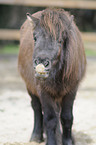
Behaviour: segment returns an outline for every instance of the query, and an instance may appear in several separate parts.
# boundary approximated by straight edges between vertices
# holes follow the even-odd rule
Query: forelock
[[[59,9],[46,9],[42,14],[41,16],[40,23],[43,28],[44,26],[44,28],[49,35],[50,35],[56,40],[62,39],[62,36],[65,30],[67,31],[68,29],[68,25],[70,25],[70,21],[69,14],[63,10]]]

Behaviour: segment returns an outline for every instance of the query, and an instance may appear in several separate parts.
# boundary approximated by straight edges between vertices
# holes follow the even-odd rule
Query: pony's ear
[[[39,22],[39,19],[34,17],[29,13],[25,14],[27,15],[27,18],[32,24],[34,28]]]
[[[74,17],[75,16],[71,15],[70,22],[71,25],[74,20]]]
[[[74,16],[72,15],[71,14],[70,19],[69,30],[71,27],[71,25],[74,20]]]

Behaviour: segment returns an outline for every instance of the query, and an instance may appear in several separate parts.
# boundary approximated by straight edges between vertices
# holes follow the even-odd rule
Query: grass
[[[4,47],[0,48],[0,54],[18,54],[19,50],[19,45],[13,45],[9,44],[11,45],[5,45]]]
[[[86,56],[91,56],[95,57],[96,55],[96,50],[85,49]]]
[[[86,56],[96,56],[96,42],[84,42],[84,45]]]
[[[11,45],[5,45],[4,47],[0,48],[0,54],[18,54],[19,50],[19,45],[15,45],[9,44]],[[96,56],[96,42],[92,43],[94,42],[84,42],[84,44],[86,56]]]

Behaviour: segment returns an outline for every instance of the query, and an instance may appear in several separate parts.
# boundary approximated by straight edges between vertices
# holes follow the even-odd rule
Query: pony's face
[[[33,64],[35,71],[35,76],[38,78],[47,78],[49,76],[50,72],[51,69],[54,68],[54,67],[58,61],[61,49],[61,45],[62,45],[59,41],[59,40],[54,39],[50,33],[47,33],[45,28],[41,26],[37,18],[36,17],[35,20],[32,19],[34,19],[31,15],[32,22],[33,20],[35,26],[33,30],[34,47],[33,58]],[[41,69],[40,67],[41,65]],[[38,69],[39,67],[39,71]]]
[[[70,22],[66,15],[62,14],[62,12],[52,11],[45,10],[45,11],[40,18],[40,19],[34,17],[29,14],[27,14],[28,19],[30,20],[33,28],[33,33],[34,45],[33,62],[34,69],[39,68],[37,67],[40,63],[41,65],[42,63],[44,72],[37,74],[40,73],[36,71],[36,77],[45,77],[45,78],[49,76],[50,72],[55,66],[58,62],[63,63],[64,63],[64,59],[66,59],[65,57],[68,44],[68,37]],[[59,61],[58,61],[60,58],[61,56],[61,60]],[[61,67],[61,64],[60,65]]]
[[[37,27],[37,29],[34,29],[33,35],[34,41],[34,48],[33,59],[33,63],[35,70],[37,66],[37,65],[42,64],[44,65],[44,71],[46,72],[45,75],[47,72],[47,76],[46,74],[45,77],[48,76],[49,72],[50,72],[51,68],[53,68],[59,56],[60,50],[60,43],[59,43],[55,40],[48,34],[45,32],[44,28]],[[39,75],[36,72],[37,76]]]

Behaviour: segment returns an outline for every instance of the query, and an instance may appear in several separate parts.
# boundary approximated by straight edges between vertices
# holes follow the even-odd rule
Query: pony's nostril
[[[44,66],[47,67],[49,66],[49,60],[45,60],[44,62]]]
[[[44,58],[44,56],[42,57],[38,57],[35,59],[34,60],[34,66],[36,66],[40,64],[41,64],[45,65],[43,66],[47,68],[50,66],[50,60],[48,58]]]
[[[34,60],[35,65],[37,65],[41,62],[40,61],[38,58]]]

